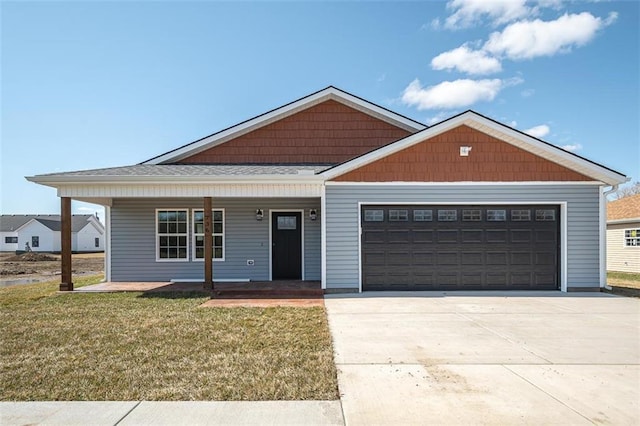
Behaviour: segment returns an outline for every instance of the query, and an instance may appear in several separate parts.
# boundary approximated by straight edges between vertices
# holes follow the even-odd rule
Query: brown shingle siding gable
[[[173,164],[297,164],[340,163],[407,136],[410,132],[356,110],[334,100],[328,100],[285,118],[179,161]]]
[[[453,129],[335,178],[334,181],[373,182],[406,181],[443,182],[469,182],[474,181],[495,182],[536,181],[588,181],[593,180],[588,177],[467,126],[462,125]],[[469,146],[473,149],[468,157],[460,156],[460,146]]]
[[[629,196],[607,203],[607,221],[640,218],[640,193],[635,195]]]

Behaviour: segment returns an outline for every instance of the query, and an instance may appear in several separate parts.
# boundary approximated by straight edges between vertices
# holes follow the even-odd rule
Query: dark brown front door
[[[302,216],[300,212],[272,212],[272,280],[278,280],[285,279],[298,280],[302,279],[302,226],[301,222]]]

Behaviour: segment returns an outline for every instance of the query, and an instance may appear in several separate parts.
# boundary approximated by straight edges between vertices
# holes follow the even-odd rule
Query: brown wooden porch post
[[[67,197],[61,197],[61,281],[59,289],[61,291],[73,291],[72,272],[72,262],[71,215],[71,198]]]
[[[204,272],[204,281],[203,285],[205,290],[214,290],[213,279],[213,248],[212,225],[212,197],[204,197]]]

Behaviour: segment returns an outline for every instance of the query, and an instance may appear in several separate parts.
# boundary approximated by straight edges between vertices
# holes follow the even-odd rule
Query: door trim
[[[559,208],[559,237],[560,241],[559,258],[560,265],[559,272],[560,287],[559,291],[563,292],[567,292],[568,266],[568,249],[567,245],[568,237],[568,226],[567,201],[505,201],[473,200],[471,204],[485,205],[490,206],[494,205],[498,206],[503,205],[557,205]],[[397,205],[469,205],[470,201],[462,202],[440,201],[436,199],[426,202],[386,201],[385,202],[367,201],[358,201],[358,289],[359,293],[363,292],[362,286],[363,282],[362,265],[362,208],[367,205],[386,205],[390,206]]]
[[[272,276],[273,266],[272,248],[273,228],[273,213],[276,212],[280,213],[285,212],[300,213],[301,215],[301,278],[304,282],[305,278],[305,254],[304,245],[305,235],[304,231],[305,213],[305,209],[269,209],[269,281],[273,280]]]

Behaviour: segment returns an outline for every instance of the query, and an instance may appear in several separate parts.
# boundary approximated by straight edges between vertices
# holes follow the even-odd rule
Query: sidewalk
[[[345,425],[340,401],[266,401],[252,402],[236,401],[232,402],[218,401],[209,401],[205,402],[193,401],[173,402],[133,401],[83,402],[74,401],[70,402],[0,402],[0,426],[33,425],[63,425],[67,426],[80,425],[110,426],[141,425],[291,425]]]

